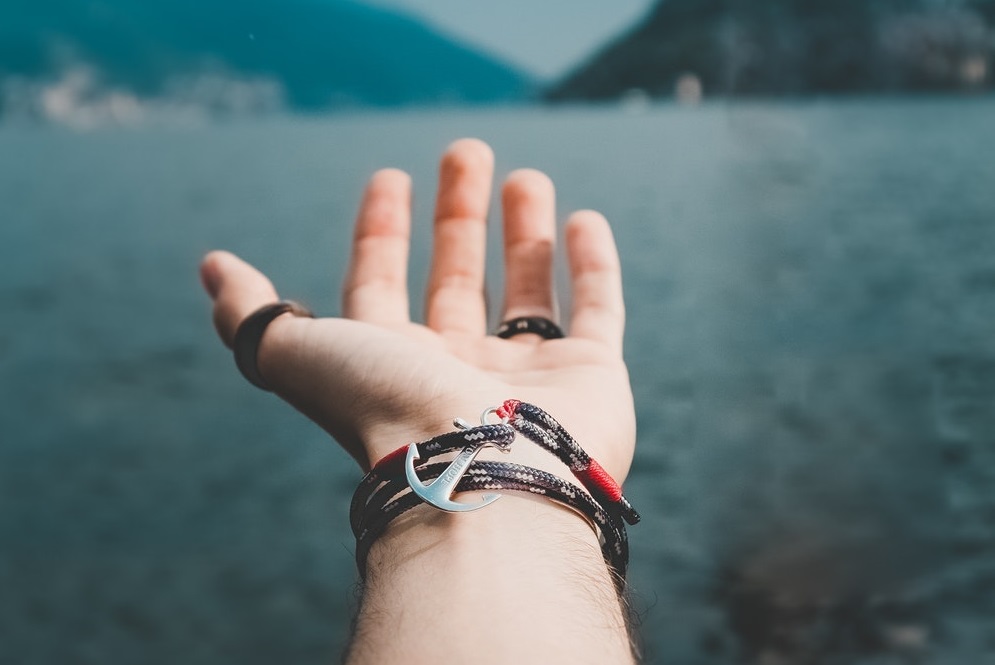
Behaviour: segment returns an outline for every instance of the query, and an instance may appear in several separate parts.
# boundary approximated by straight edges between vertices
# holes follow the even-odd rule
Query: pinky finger
[[[570,336],[602,342],[621,354],[625,319],[620,263],[618,254],[612,233],[607,221],[600,213],[586,210],[576,212],[569,217],[566,227],[566,247],[570,268],[573,299]]]

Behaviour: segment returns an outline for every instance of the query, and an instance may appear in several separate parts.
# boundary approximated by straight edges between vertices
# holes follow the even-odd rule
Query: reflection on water
[[[270,397],[244,386],[213,336],[195,276],[196,260],[210,246],[231,247],[268,271],[283,291],[332,313],[358,187],[372,168],[394,164],[415,174],[417,218],[424,228],[430,215],[436,155],[459,135],[480,135],[496,147],[499,171],[527,165],[547,170],[558,183],[561,208],[598,207],[614,221],[625,266],[629,323],[627,350],[639,409],[640,449],[626,489],[645,517],[634,530],[632,576],[651,663],[979,663],[995,658],[995,494],[995,187],[993,102],[977,99],[652,108],[639,114],[578,110],[355,117],[84,134],[10,128],[0,131],[0,299],[7,314],[0,326],[0,419],[5,427],[0,458],[0,656],[2,662],[329,662],[344,638],[355,579],[344,507],[359,473],[322,433]],[[423,278],[429,243],[419,235],[414,248],[415,285]]]

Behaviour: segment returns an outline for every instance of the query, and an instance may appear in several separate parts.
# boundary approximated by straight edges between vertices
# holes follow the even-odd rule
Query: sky
[[[647,12],[656,0],[360,0],[368,4],[401,10],[423,19],[441,32],[454,37],[544,80],[551,80],[563,75],[604,44],[633,24]]]

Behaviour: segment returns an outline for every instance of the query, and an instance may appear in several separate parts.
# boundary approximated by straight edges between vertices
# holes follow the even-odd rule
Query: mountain
[[[343,0],[7,0],[0,24],[0,85],[6,80],[9,106],[12,86],[23,88],[30,82],[57,81],[68,72],[85,72],[86,86],[113,90],[140,100],[178,94],[210,95],[210,85],[227,85],[226,91],[274,89],[286,104],[296,109],[320,109],[345,103],[384,106],[446,102],[486,102],[522,99],[530,94],[531,82],[524,74],[438,35],[408,16]],[[232,80],[249,86],[231,88]]]
[[[995,0],[660,0],[643,21],[545,92],[550,101],[616,99],[634,90],[655,97],[672,95],[678,82],[690,79],[708,95],[759,95],[961,90],[991,87],[995,44]]]

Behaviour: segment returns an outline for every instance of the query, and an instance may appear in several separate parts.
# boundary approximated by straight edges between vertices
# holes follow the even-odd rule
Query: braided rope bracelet
[[[485,411],[482,421],[491,413],[497,414],[503,422],[470,427],[458,419],[455,424],[463,429],[400,448],[381,459],[362,480],[353,497],[350,509],[350,523],[357,540],[356,559],[361,575],[365,577],[366,558],[373,543],[394,519],[423,502],[448,510],[474,510],[496,499],[496,495],[485,495],[480,504],[456,504],[426,492],[441,482],[444,493],[484,490],[500,490],[543,496],[577,511],[590,522],[598,535],[604,558],[617,575],[617,580],[624,580],[628,561],[628,539],[623,520],[633,525],[639,521],[639,516],[622,494],[621,489],[611,476],[581,448],[569,433],[550,415],[538,407],[516,400],[508,400],[499,408]],[[520,464],[473,460],[475,454],[488,445],[508,452],[518,432],[563,461],[588,492],[550,473]],[[432,458],[458,449],[463,450],[453,462],[428,464]],[[415,468],[413,461],[417,459],[421,463]]]

